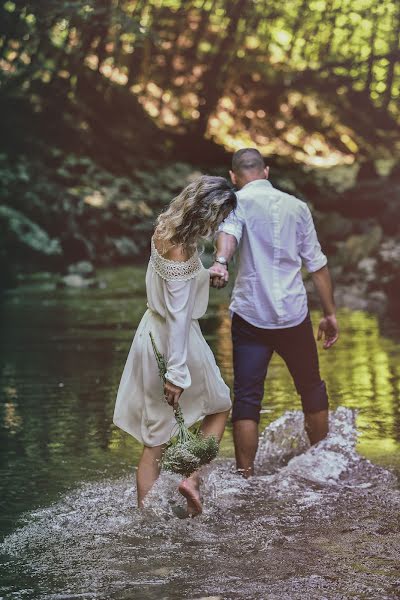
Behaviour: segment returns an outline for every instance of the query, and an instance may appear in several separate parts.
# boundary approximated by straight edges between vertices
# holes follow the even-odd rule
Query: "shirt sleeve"
[[[192,286],[195,285],[195,279],[191,279],[182,281],[174,280],[164,280],[163,284],[166,313],[167,341],[167,372],[165,376],[168,381],[184,389],[190,387],[191,383],[191,378],[189,370],[186,363],[189,332],[193,311],[195,295],[192,291]]]
[[[324,267],[327,263],[327,258],[321,250],[310,209],[304,202],[301,202],[301,209],[300,230],[299,234],[300,240],[300,246],[299,253],[305,266],[309,273],[312,273]]]
[[[219,227],[218,232],[223,232],[235,236],[235,237],[239,245],[242,235],[244,221],[241,210],[238,205],[234,211],[231,211],[227,218],[223,221]]]

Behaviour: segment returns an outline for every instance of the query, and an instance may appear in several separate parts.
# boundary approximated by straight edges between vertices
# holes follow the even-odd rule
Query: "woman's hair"
[[[160,242],[165,252],[170,246],[182,244],[186,251],[194,252],[201,240],[210,239],[220,224],[237,205],[236,194],[226,179],[222,177],[205,175],[198,178],[188,185],[178,196],[173,199],[167,209],[159,215],[156,224],[155,238]]]

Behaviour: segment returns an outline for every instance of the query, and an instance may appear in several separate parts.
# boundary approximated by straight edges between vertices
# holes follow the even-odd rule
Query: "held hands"
[[[339,334],[339,329],[335,314],[331,314],[333,315],[328,315],[321,319],[318,330],[317,337],[318,342],[319,341],[324,338],[323,347],[324,349],[328,349],[338,340]]]
[[[226,286],[228,282],[229,277],[229,273],[227,267],[217,262],[215,262],[209,270],[210,276],[210,283],[212,287],[217,288],[222,288]]]
[[[165,399],[169,405],[173,407],[175,411],[178,407],[179,399],[184,389],[166,380],[164,386],[164,395]]]

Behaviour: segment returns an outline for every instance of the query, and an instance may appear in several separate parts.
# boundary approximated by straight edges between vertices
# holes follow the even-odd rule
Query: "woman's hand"
[[[164,396],[168,404],[172,406],[175,411],[177,409],[179,400],[181,395],[184,389],[166,380],[164,386]]]
[[[227,267],[215,261],[211,268],[209,268],[210,280],[211,286],[215,288],[222,288],[226,286],[228,282],[229,278],[229,273]]]

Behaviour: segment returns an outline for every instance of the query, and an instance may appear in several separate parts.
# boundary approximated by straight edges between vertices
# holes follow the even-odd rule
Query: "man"
[[[271,357],[275,351],[283,358],[293,378],[297,391],[301,396],[306,431],[312,445],[321,440],[328,434],[328,398],[325,385],[320,376],[317,350],[309,314],[306,291],[302,280],[301,269],[302,262],[311,274],[320,299],[324,315],[319,325],[317,340],[324,338],[323,348],[328,349],[337,341],[339,335],[331,280],[327,265],[327,258],[321,251],[310,211],[306,203],[290,195],[275,189],[268,180],[269,168],[264,166],[263,158],[255,148],[245,148],[234,153],[230,174],[232,182],[239,190],[237,194],[238,208],[220,225],[215,261],[211,269],[211,285],[222,288],[228,281],[228,264],[237,249],[239,253],[238,271],[231,299],[234,381],[234,401],[232,417],[237,467],[246,478],[253,474],[255,457],[258,445],[258,425],[264,390],[264,382]]]

